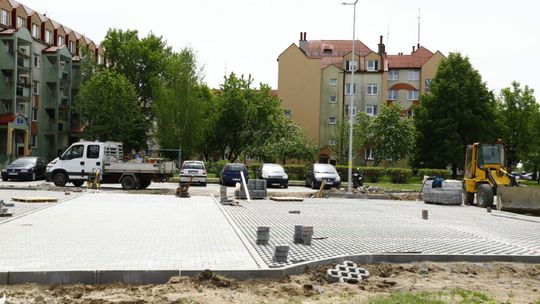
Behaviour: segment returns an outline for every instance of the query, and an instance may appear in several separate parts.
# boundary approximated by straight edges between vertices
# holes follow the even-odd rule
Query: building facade
[[[9,0],[0,0],[0,169],[19,156],[43,156],[50,160],[54,158],[74,141],[80,129],[77,122],[72,119],[72,104],[81,82],[80,57],[83,49],[87,49],[99,62],[103,62],[103,51],[92,40],[65,26],[15,1]]]
[[[381,37],[376,51],[372,50],[359,40],[355,41],[355,54],[352,53],[353,40],[307,40],[305,31],[300,36],[298,45],[292,44],[278,56],[278,95],[283,101],[284,114],[302,126],[310,137],[318,143],[321,149],[318,161],[325,162],[335,159],[330,150],[336,143],[340,123],[348,123],[349,111],[355,116],[357,111],[373,116],[379,114],[381,105],[393,103],[399,105],[404,116],[412,117],[420,95],[428,90],[430,81],[435,75],[439,63],[445,57],[438,51],[434,53],[422,46],[415,46],[410,54],[399,53],[395,55],[387,54]],[[373,152],[368,148],[363,151],[357,151],[363,160],[370,159]]]

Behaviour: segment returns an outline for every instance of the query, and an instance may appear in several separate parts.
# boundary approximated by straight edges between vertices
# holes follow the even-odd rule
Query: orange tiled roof
[[[391,68],[419,68],[434,54],[426,48],[422,46],[410,55],[387,55],[388,67]]]
[[[324,67],[334,64],[340,66],[343,62],[343,56],[353,51],[352,50],[352,40],[309,40],[307,43],[307,47],[306,56],[313,58],[321,58],[321,66]],[[355,52],[357,55],[364,56],[372,52],[372,50],[359,40],[355,40]],[[324,52],[324,49],[331,49],[331,52]]]

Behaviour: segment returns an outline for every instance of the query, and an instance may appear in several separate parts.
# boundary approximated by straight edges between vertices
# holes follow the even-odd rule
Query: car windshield
[[[266,164],[268,165],[264,165],[262,169],[263,171],[271,173],[284,173],[284,170],[282,166],[281,165],[273,164]]]
[[[230,164],[228,170],[231,171],[244,171],[245,166],[242,164]]]
[[[331,165],[327,165],[323,164],[324,165],[318,165],[314,166],[314,172],[317,173],[331,173],[336,174],[337,172],[335,168]]]
[[[191,162],[193,163],[185,163],[183,167],[185,169],[204,169],[204,167],[202,163],[197,163]]]
[[[22,166],[25,165],[35,165],[36,163],[36,159],[34,158],[21,158],[16,160],[11,164],[14,165]]]

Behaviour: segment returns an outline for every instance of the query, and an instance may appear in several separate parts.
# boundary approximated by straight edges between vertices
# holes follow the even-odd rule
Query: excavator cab
[[[463,183],[463,203],[467,205],[472,205],[476,193],[476,201],[478,206],[483,207],[493,207],[494,197],[500,187],[511,186],[518,186],[515,178],[511,176],[505,166],[504,148],[502,143],[489,144],[479,143],[475,143],[467,146],[465,161],[465,173]]]

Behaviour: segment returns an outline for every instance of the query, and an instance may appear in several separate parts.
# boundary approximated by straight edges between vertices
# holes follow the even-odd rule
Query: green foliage
[[[446,179],[450,178],[451,174],[449,171],[450,170],[442,169],[437,169],[421,168],[423,169],[418,169],[418,171],[417,175],[421,177],[426,176],[437,177],[441,177]]]
[[[336,170],[340,176],[342,182],[348,183],[348,166],[344,165],[337,165],[335,166]]]
[[[401,184],[406,183],[408,179],[412,176],[412,171],[411,169],[401,168],[386,168],[385,170],[385,174],[389,176],[392,183],[397,183]]]
[[[435,77],[430,84],[430,91],[420,97],[420,105],[415,112],[414,121],[417,133],[416,146],[413,163],[414,167],[445,168],[450,164],[455,172],[455,168],[463,168],[466,145],[476,142],[494,142],[500,134],[500,128],[496,122],[496,107],[493,94],[482,80],[479,72],[474,69],[467,58],[458,53],[452,53],[440,63]]]
[[[206,171],[207,169],[208,174],[212,173],[218,176],[224,165],[228,163],[228,161],[226,160],[219,160],[221,161],[213,162],[209,162],[205,163]]]
[[[366,181],[374,183],[378,182],[381,177],[385,174],[385,168],[381,167],[360,167],[359,169],[363,176]]]
[[[289,180],[305,180],[306,178],[307,166],[305,165],[284,165],[283,167],[289,176]]]
[[[133,148],[139,148],[144,146],[146,141],[146,131],[144,123],[144,117],[138,105],[138,98],[134,86],[122,75],[112,71],[104,70],[94,74],[89,80],[82,84],[76,100],[75,109],[80,115],[83,121],[87,126],[83,135],[85,139],[98,139],[102,141],[118,141],[123,142],[126,152]]]
[[[399,107],[393,104],[382,106],[381,113],[375,117],[373,121],[368,128],[368,140],[372,148],[375,148],[376,152],[374,156],[374,165],[376,166],[383,160],[387,160],[391,165],[402,159],[406,159],[410,157],[414,147],[414,141],[415,135],[414,126],[411,120],[401,116]]]
[[[248,173],[249,172],[256,176],[258,170],[262,167],[262,163],[255,163],[247,165],[248,169]]]
[[[370,298],[367,303],[370,304],[393,304],[397,303],[404,304],[445,304],[446,302],[440,299],[439,293],[424,292],[412,293],[404,293],[400,292],[398,293],[394,293],[390,295],[386,296],[378,296]]]
[[[510,87],[502,89],[498,101],[500,109],[502,125],[502,138],[505,144],[505,150],[509,166],[515,167],[520,160],[527,161],[534,159],[535,152],[540,152],[535,140],[535,123],[538,119],[539,113],[539,106],[536,102],[534,95],[534,91],[527,86],[522,89],[519,83],[514,81],[511,88]]]

